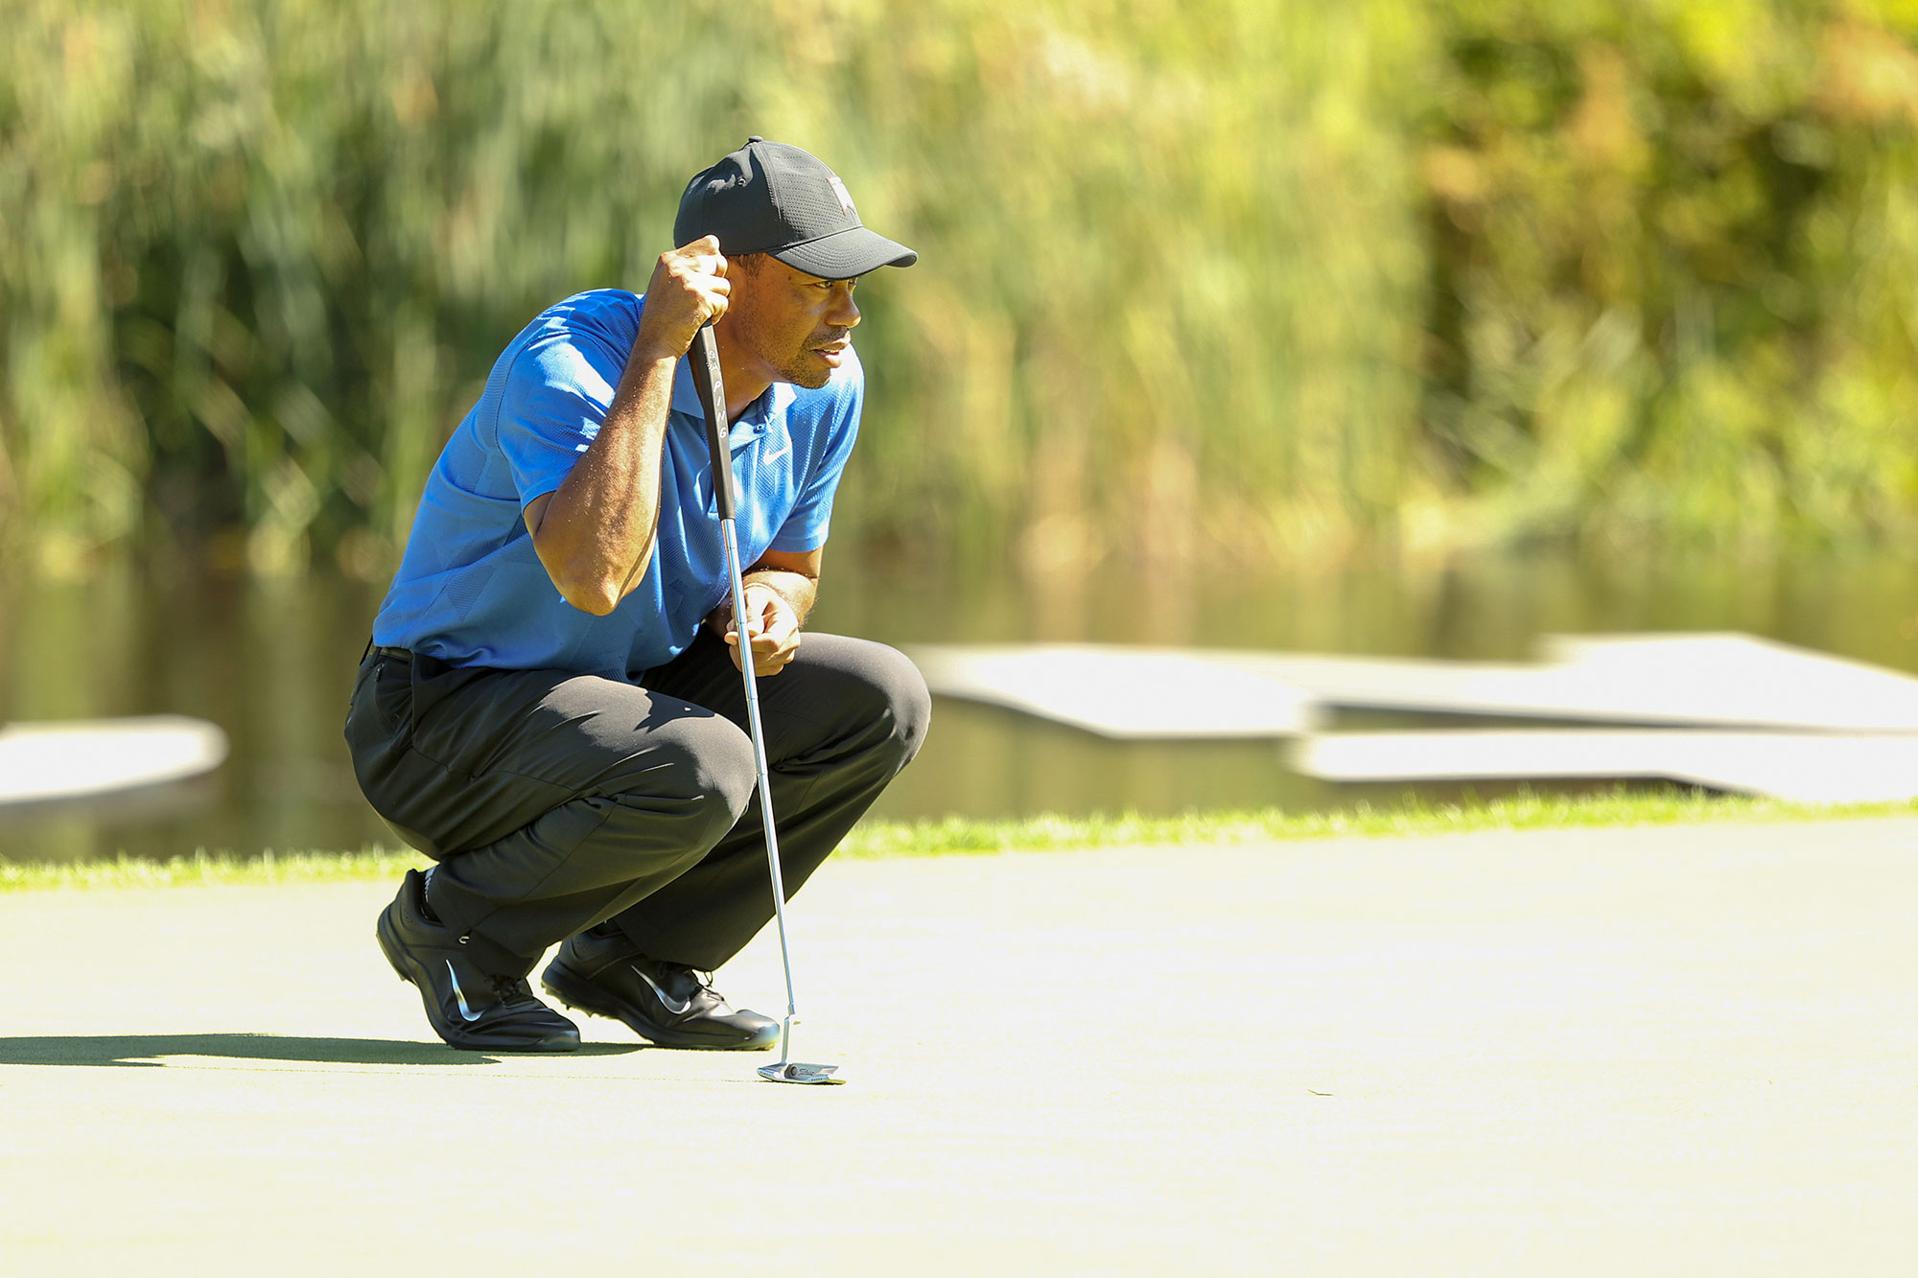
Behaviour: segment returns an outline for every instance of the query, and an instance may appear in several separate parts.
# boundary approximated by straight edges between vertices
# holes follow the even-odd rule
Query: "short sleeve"
[[[809,551],[823,546],[828,539],[832,510],[838,482],[856,441],[863,398],[863,379],[856,376],[847,380],[845,392],[836,399],[825,427],[825,442],[810,467],[794,508],[772,541],[771,549],[787,552]]]
[[[606,374],[581,348],[565,338],[555,338],[521,352],[508,372],[497,421],[498,445],[509,467],[521,506],[558,489],[597,436],[615,391]]]

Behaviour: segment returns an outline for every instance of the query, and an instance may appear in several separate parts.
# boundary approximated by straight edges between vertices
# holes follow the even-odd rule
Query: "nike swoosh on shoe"
[[[675,1016],[682,1015],[690,1009],[691,1000],[676,1001],[669,997],[661,987],[649,976],[635,965],[628,965],[650,987],[666,1010]]]
[[[482,1013],[471,1011],[451,962],[445,961],[452,983],[458,1006],[458,1011],[464,1020],[470,1023],[481,1019]]]

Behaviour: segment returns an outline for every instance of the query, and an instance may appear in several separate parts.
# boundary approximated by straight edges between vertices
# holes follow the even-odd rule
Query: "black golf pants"
[[[438,861],[430,902],[443,921],[465,934],[480,965],[507,974],[526,974],[550,944],[611,917],[651,957],[711,971],[744,946],[773,915],[742,680],[722,642],[703,631],[685,654],[631,682],[559,671],[452,667],[427,656],[371,648],[362,660],[345,730],[360,786],[374,809],[409,843]],[[791,897],[922,744],[931,711],[924,680],[903,654],[868,640],[808,632],[791,664],[758,684],[784,884]]]

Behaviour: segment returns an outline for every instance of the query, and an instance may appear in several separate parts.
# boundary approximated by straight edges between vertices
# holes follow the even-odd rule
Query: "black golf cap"
[[[789,266],[825,279],[848,279],[884,266],[911,266],[917,259],[916,252],[865,227],[842,181],[822,162],[801,148],[756,137],[693,178],[682,195],[674,227],[674,244],[682,245],[706,235],[717,235],[723,255],[765,252]]]

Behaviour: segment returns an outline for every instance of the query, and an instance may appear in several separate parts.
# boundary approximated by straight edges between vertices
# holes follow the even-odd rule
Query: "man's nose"
[[[855,302],[850,288],[835,289],[835,304],[826,318],[835,327],[850,329],[857,326],[862,315]]]

